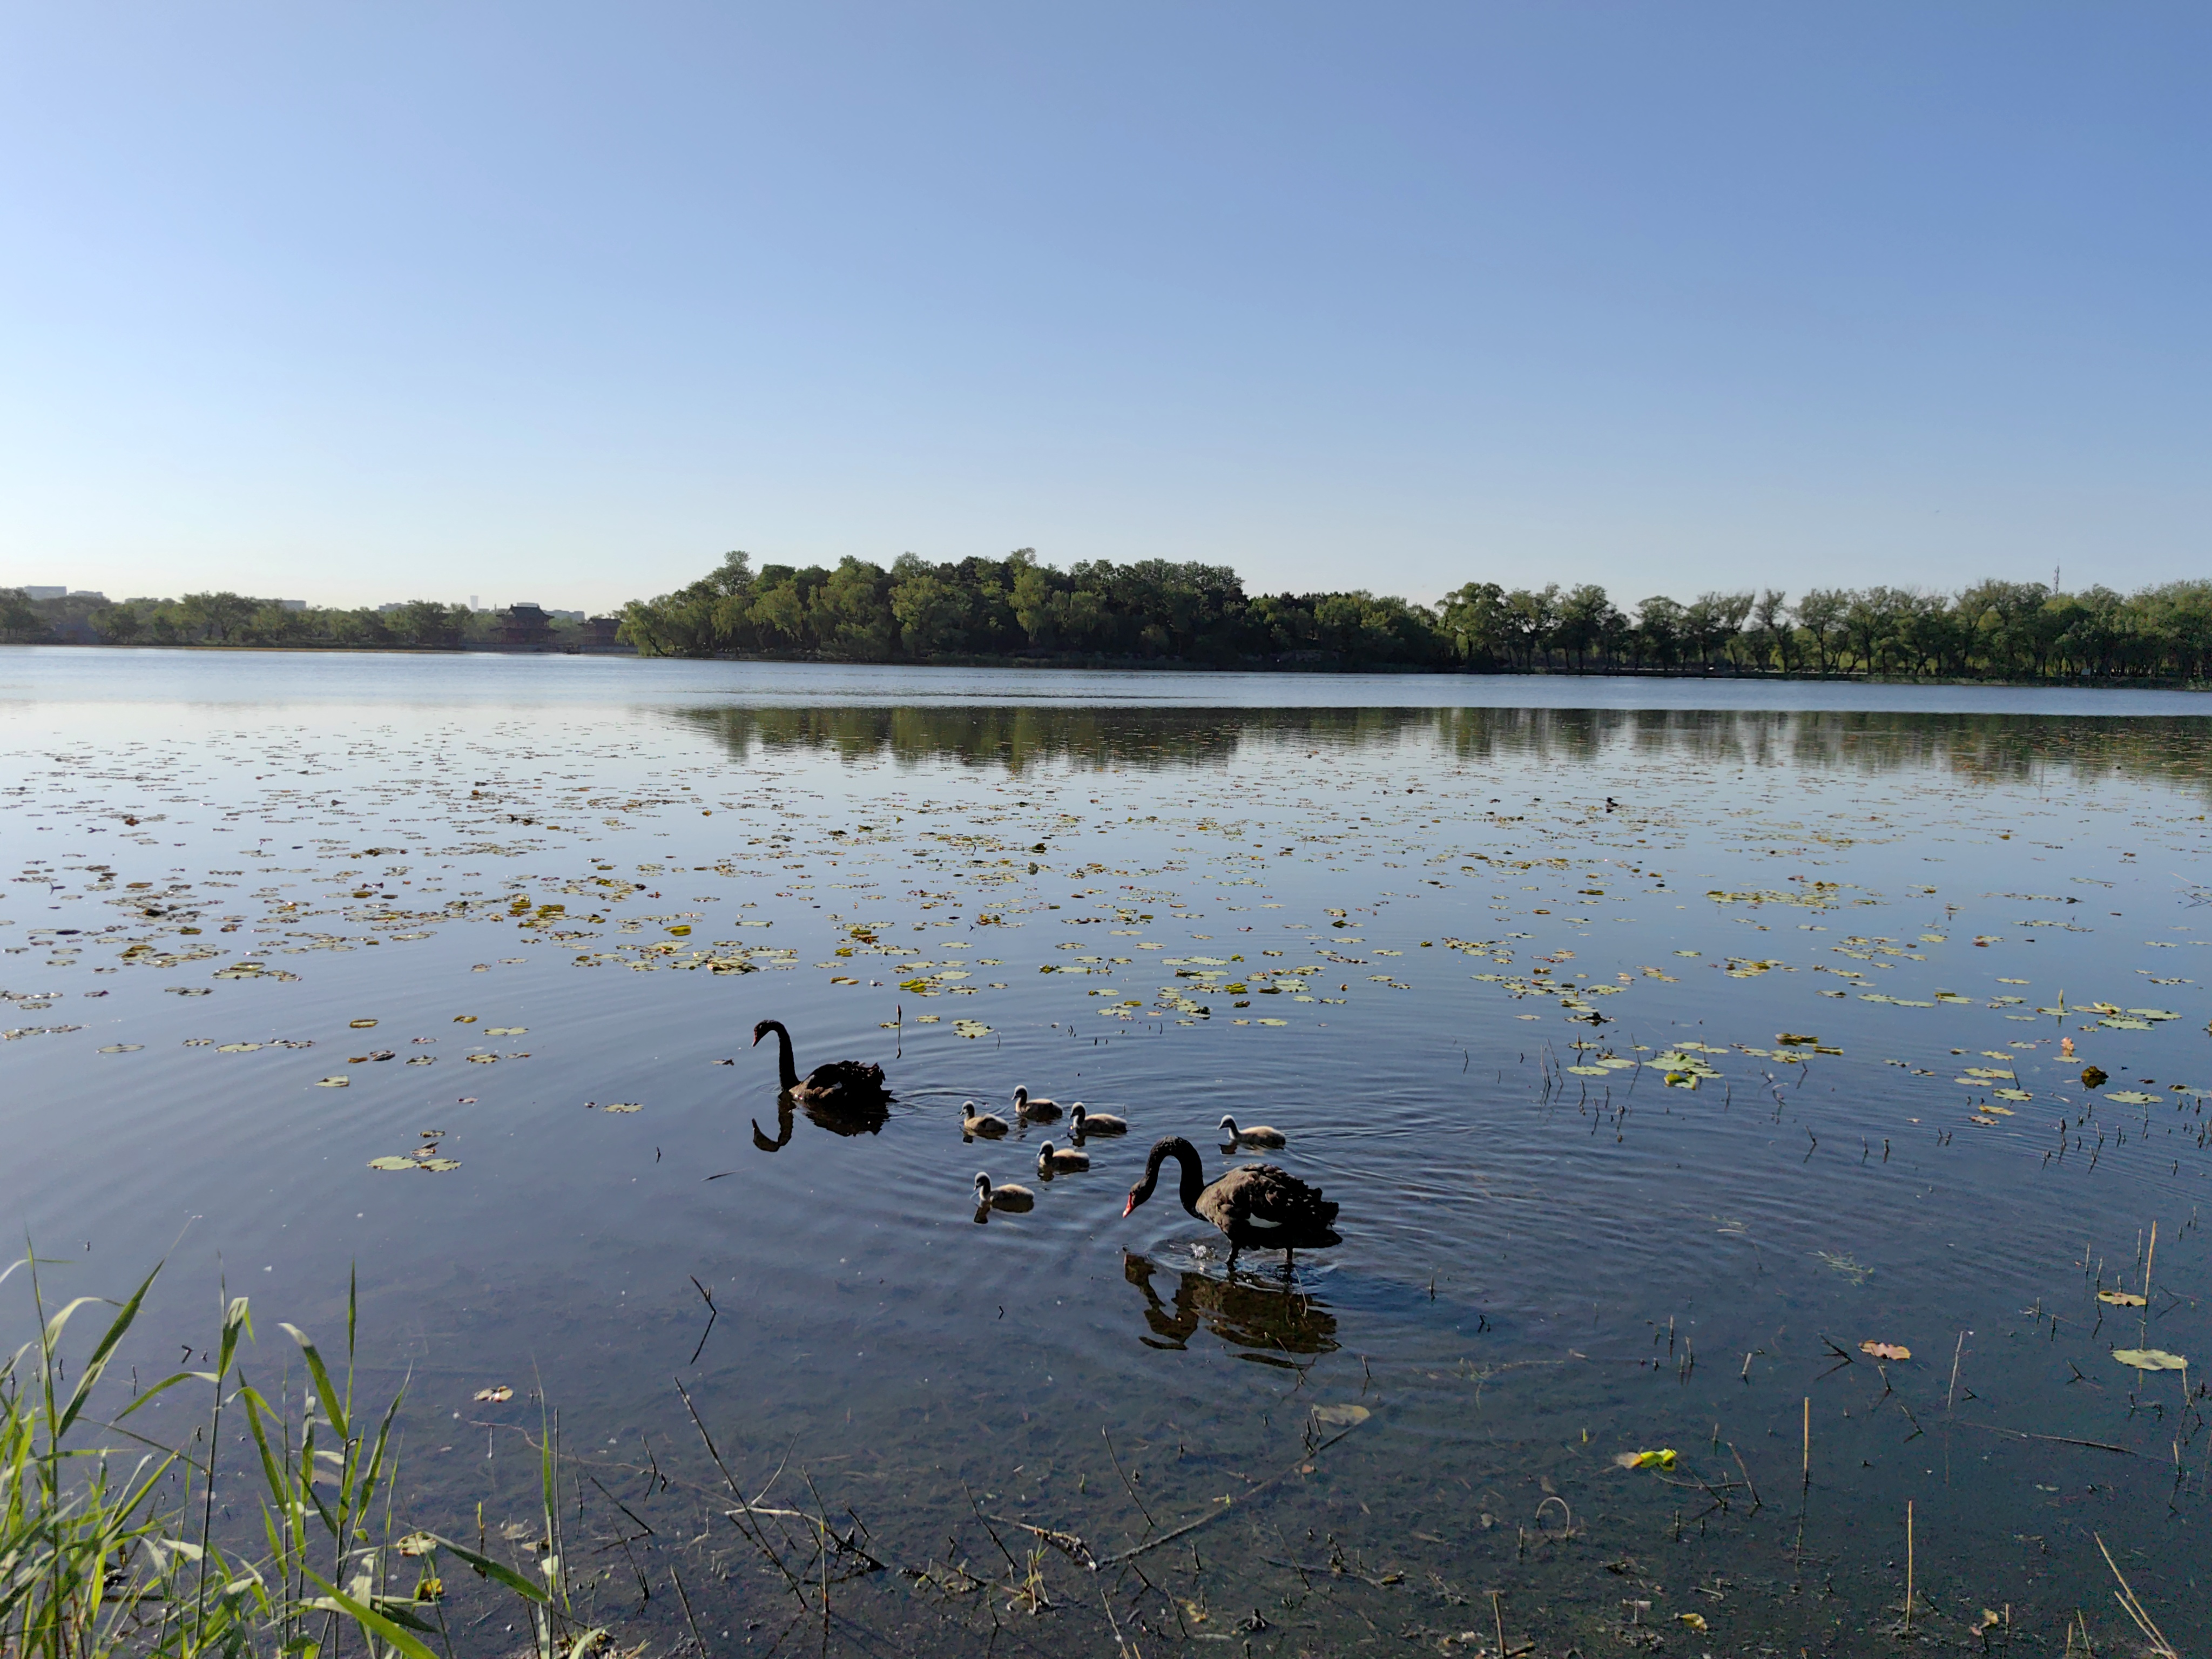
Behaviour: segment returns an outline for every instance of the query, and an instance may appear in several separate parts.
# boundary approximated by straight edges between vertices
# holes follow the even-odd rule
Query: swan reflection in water
[[[1152,1283],[1157,1268],[1148,1258],[1124,1251],[1124,1276],[1145,1297],[1144,1316],[1152,1334],[1139,1339],[1152,1347],[1182,1350],[1202,1326],[1231,1346],[1256,1351],[1239,1357],[1295,1369],[1293,1356],[1319,1355],[1338,1350],[1337,1321],[1321,1302],[1285,1284],[1278,1287],[1243,1279],[1215,1278],[1196,1271],[1177,1271],[1170,1303],[1164,1303]]]
[[[793,1093],[787,1091],[779,1093],[777,1109],[777,1135],[770,1139],[756,1120],[751,1121],[754,1146],[763,1152],[775,1152],[789,1143],[793,1133],[795,1110],[802,1110],[810,1121],[831,1133],[848,1138],[878,1133],[889,1121],[889,1097],[844,1106],[830,1105],[812,1101],[795,1102]]]

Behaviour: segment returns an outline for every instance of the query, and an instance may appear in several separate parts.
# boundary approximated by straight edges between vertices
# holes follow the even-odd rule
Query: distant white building
[[[66,597],[94,600],[106,603],[106,597],[103,592],[94,590],[69,590]]]
[[[586,620],[587,613],[580,610],[551,609],[545,613],[553,618],[580,623]]]
[[[21,590],[30,600],[42,600],[64,598],[68,591],[64,586],[37,586],[25,585]]]
[[[288,611],[301,612],[308,608],[308,602],[303,599],[281,599],[272,601],[280,608]]]

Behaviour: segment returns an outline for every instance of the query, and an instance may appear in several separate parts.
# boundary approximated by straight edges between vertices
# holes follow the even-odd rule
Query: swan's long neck
[[[1144,1195],[1148,1198],[1156,1185],[1161,1166],[1167,1158],[1173,1156],[1180,1165],[1181,1176],[1178,1197],[1184,1211],[1196,1216],[1195,1204],[1206,1184],[1199,1156],[1189,1142],[1179,1137],[1167,1139],[1156,1145],[1148,1158],[1143,1190]]]
[[[781,1087],[787,1091],[796,1086],[799,1079],[795,1068],[792,1042],[787,1030],[781,1023],[771,1021],[769,1024],[778,1042]]]

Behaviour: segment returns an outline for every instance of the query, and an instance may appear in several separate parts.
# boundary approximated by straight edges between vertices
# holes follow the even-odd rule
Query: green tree
[[[1845,589],[1810,589],[1796,606],[1796,618],[1816,658],[1819,673],[1828,674],[1840,656],[1847,641],[1845,621],[1852,598]]]
[[[1491,669],[1510,659],[1511,639],[1504,589],[1495,582],[1468,583],[1444,596],[1439,624],[1458,660],[1477,669]]]
[[[1613,633],[1613,623],[1617,613],[1602,586],[1585,583],[1572,589],[1558,603],[1556,621],[1552,630],[1552,641],[1569,654],[1577,672],[1583,672],[1590,652],[1601,649]]]
[[[1555,582],[1540,590],[1516,589],[1506,593],[1504,601],[1508,635],[1513,653],[1525,671],[1533,669],[1537,653],[1549,650],[1559,615],[1559,587]]]
[[[1753,609],[1750,633],[1760,662],[1773,660],[1786,675],[1791,669],[1795,640],[1784,591],[1769,588],[1762,590]]]
[[[900,630],[901,641],[908,654],[917,658],[955,651],[960,648],[969,618],[969,598],[957,583],[913,554],[902,555],[893,567],[890,605]]]
[[[188,635],[208,642],[226,643],[241,633],[262,603],[228,591],[185,594],[178,607],[179,623]]]
[[[1684,649],[1686,635],[1686,608],[1678,602],[1665,595],[1654,595],[1639,601],[1632,646],[1640,660],[1663,669],[1679,660]]]
[[[0,637],[13,641],[45,638],[49,631],[46,623],[38,611],[26,592],[21,587],[0,587]]]

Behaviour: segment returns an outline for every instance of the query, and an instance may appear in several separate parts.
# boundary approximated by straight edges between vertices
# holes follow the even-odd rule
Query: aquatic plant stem
[[[1906,1510],[1907,1557],[1907,1578],[1904,1613],[1904,1629],[1910,1632],[1913,1604],[1915,1566],[1914,1555],[1914,1514],[1912,1499],[1908,1499]]]

